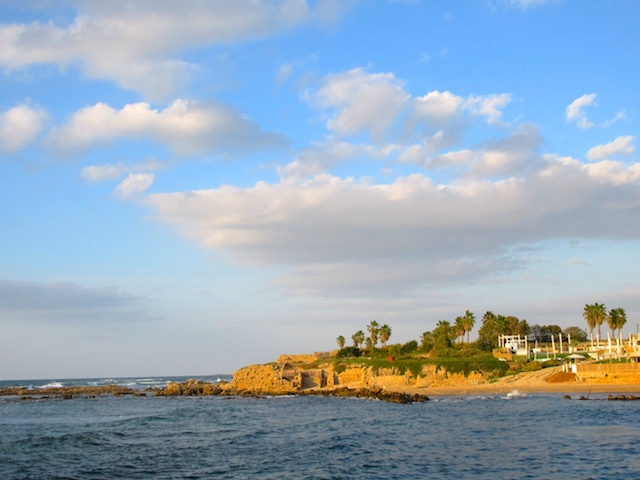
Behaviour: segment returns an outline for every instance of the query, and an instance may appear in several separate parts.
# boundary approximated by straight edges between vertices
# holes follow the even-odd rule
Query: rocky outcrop
[[[441,387],[466,385],[471,386],[487,383],[486,374],[474,372],[468,375],[461,373],[450,373],[433,365],[425,365],[417,376],[408,371],[401,373],[397,368],[391,367],[376,370],[363,363],[347,365],[337,373],[332,362],[319,360],[317,355],[282,355],[276,364],[254,365],[240,369],[234,375],[228,391],[265,395],[293,394],[315,390],[342,388],[358,389],[399,391],[409,387]]]
[[[348,397],[370,399],[375,399],[392,403],[408,404],[411,403],[421,403],[429,401],[428,397],[423,395],[389,391],[379,388],[368,388],[350,389],[342,386],[342,388],[328,389],[304,392],[298,393],[301,395],[310,395],[332,397]]]
[[[192,396],[215,395],[219,395],[223,393],[223,389],[222,385],[209,382],[205,382],[193,379],[190,379],[182,383],[176,383],[170,382],[166,387],[155,392],[155,396]]]
[[[615,395],[610,395],[606,398],[610,401],[636,401],[640,400],[640,397],[639,397],[632,395],[621,395],[613,396]]]
[[[112,385],[105,385],[103,386],[88,386],[29,389],[21,387],[13,387],[0,389],[0,396],[13,396],[59,398],[68,399],[81,396],[85,397],[108,394],[117,396],[128,395],[138,395],[141,393],[124,386]]]
[[[256,394],[280,395],[294,393],[303,388],[303,381],[302,376],[298,371],[286,367],[290,364],[279,364],[253,365],[241,369],[234,373],[229,390],[233,392],[244,392]]]

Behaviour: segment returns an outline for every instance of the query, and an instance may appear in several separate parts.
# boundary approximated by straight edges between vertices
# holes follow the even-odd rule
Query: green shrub
[[[418,350],[418,343],[414,340],[408,342],[401,346],[399,353],[403,354],[407,354],[412,353]]]
[[[358,357],[360,357],[361,353],[360,349],[356,347],[350,346],[349,347],[345,347],[338,351],[336,355],[337,358]]]

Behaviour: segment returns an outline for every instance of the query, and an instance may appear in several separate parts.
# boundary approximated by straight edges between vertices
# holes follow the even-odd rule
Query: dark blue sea
[[[592,394],[588,401],[564,400],[560,394],[524,395],[513,392],[509,395],[444,397],[421,404],[403,405],[349,398],[297,397],[260,398],[99,396],[95,398],[24,400],[0,396],[0,479],[408,479],[640,479],[640,402],[612,402]],[[20,383],[24,385],[93,384],[104,381],[137,386],[166,384],[166,379],[97,379],[84,381],[0,382],[0,387]]]

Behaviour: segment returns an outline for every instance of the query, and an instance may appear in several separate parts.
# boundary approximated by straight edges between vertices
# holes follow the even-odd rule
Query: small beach
[[[640,394],[640,383],[622,382],[612,381],[608,382],[578,381],[549,383],[546,379],[561,371],[560,366],[533,372],[521,373],[502,377],[493,382],[474,385],[415,387],[408,387],[401,390],[407,393],[434,396],[490,395],[497,394],[506,394],[513,391],[525,393],[543,393],[582,394],[586,396],[590,392],[604,394]]]

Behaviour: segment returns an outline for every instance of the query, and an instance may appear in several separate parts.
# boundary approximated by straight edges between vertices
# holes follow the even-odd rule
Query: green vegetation
[[[528,336],[531,329],[526,320],[521,320],[514,316],[509,316],[497,315],[488,310],[483,317],[483,323],[479,330],[478,347],[486,351],[490,351],[496,347],[499,335],[504,334],[508,334]]]
[[[605,305],[603,304],[593,303],[595,304],[586,304],[583,310],[583,316],[590,330],[591,338],[593,338],[594,331],[597,326],[597,335],[596,339],[598,346],[601,339],[601,326],[606,321],[615,336],[615,330],[618,330],[619,337],[621,337],[621,329],[627,323],[626,312],[623,308],[615,308],[607,312]]]
[[[615,336],[615,331],[617,328],[619,337],[621,338],[621,329],[627,323],[626,313],[623,308],[615,308],[610,311],[607,317],[607,321],[609,326],[614,334]]]
[[[336,340],[340,349],[334,359],[334,367],[339,374],[352,364],[372,367],[376,372],[382,369],[391,369],[400,374],[410,373],[415,376],[419,375],[428,364],[452,373],[463,373],[467,375],[472,372],[488,373],[493,377],[524,371],[532,371],[551,366],[559,365],[562,361],[559,354],[558,359],[543,362],[521,359],[507,362],[496,359],[492,353],[497,346],[499,336],[503,334],[522,335],[533,343],[548,344],[560,334],[571,338],[571,345],[575,346],[588,340],[587,332],[579,327],[573,326],[563,329],[556,325],[529,325],[527,321],[514,316],[505,316],[488,311],[483,315],[476,342],[470,342],[470,333],[475,325],[475,316],[469,309],[451,323],[447,320],[440,320],[432,331],[425,331],[417,341],[412,340],[404,344],[387,345],[393,331],[389,325],[371,321],[366,327],[368,337],[362,329],[351,335],[353,346],[345,347],[345,337],[339,336]],[[617,330],[619,335],[627,320],[625,309],[619,308],[606,311],[604,304],[595,303],[584,307],[583,315],[592,334],[597,327],[600,340],[600,328],[605,319],[613,333]]]
[[[363,331],[359,330],[351,337],[353,341],[353,346],[356,347],[361,348],[363,343],[365,342],[365,335]]]
[[[435,365],[437,370],[444,369],[451,373],[460,373],[467,375],[473,372],[489,373],[493,376],[503,376],[510,367],[506,362],[502,362],[485,352],[477,352],[473,355],[465,356],[463,349],[454,348],[447,350],[448,357],[437,357],[431,358],[423,355],[405,354],[399,357],[386,356],[387,350],[377,348],[375,357],[360,357],[348,354],[353,347],[348,347],[340,350],[334,359],[334,368],[337,373],[342,373],[349,365],[361,365],[367,367],[371,367],[376,374],[385,369],[393,370],[397,374],[403,375],[409,372],[413,377],[421,374],[425,366],[431,366]],[[402,345],[394,345],[386,348],[396,351],[402,351]]]
[[[561,332],[566,336],[570,336],[571,340],[571,344],[574,348],[581,343],[588,341],[588,337],[587,332],[580,328],[575,326],[570,327],[566,328]]]
[[[562,333],[562,329],[556,325],[533,325],[530,330],[529,338],[534,342],[545,343],[549,343],[552,341],[552,337]]]
[[[587,323],[590,330],[591,336],[593,338],[594,329],[597,327],[598,331],[597,336],[597,341],[599,345],[601,337],[601,326],[604,322],[607,316],[605,305],[603,304],[594,303],[585,305],[583,312],[583,316]]]

